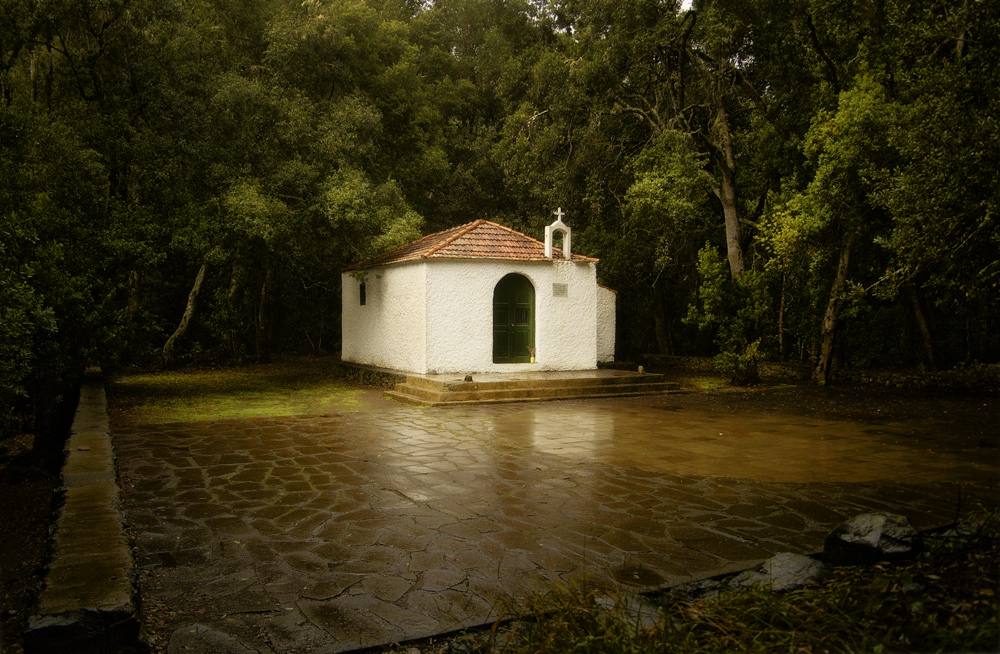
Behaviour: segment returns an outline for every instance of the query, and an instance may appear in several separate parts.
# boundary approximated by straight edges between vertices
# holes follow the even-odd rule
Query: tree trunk
[[[227,306],[230,314],[235,315],[237,308],[237,303],[239,292],[242,286],[243,274],[243,268],[238,262],[233,265],[231,273],[230,285],[227,298]]]
[[[718,191],[718,196],[722,204],[724,214],[728,259],[732,277],[738,277],[744,272],[745,267],[741,244],[740,228],[736,198],[735,172],[726,165],[722,165],[722,183]]]
[[[971,314],[967,313],[965,320],[965,345],[966,352],[964,360],[966,364],[971,363],[972,359],[972,341],[971,318]]]
[[[29,64],[30,86],[30,101],[33,106],[37,101],[37,90],[38,86],[37,73],[37,47],[33,47],[30,54]]]
[[[130,324],[134,323],[138,316],[140,305],[140,290],[141,274],[136,270],[132,270],[129,275],[129,288],[126,311],[126,322]]]
[[[741,243],[740,224],[738,215],[735,159],[727,115],[720,95],[717,101],[718,118],[715,127],[719,132],[720,142],[716,150],[716,160],[721,172],[722,184],[715,190],[723,208],[727,246],[727,254],[732,277],[738,277],[744,272],[745,267]]]
[[[138,335],[140,331],[137,326],[139,319],[141,296],[141,273],[137,270],[131,270],[129,276],[127,303],[125,317],[126,332],[128,340],[127,345],[127,355],[131,362],[137,361],[141,352],[140,340]]]
[[[917,288],[913,286],[909,286],[909,293],[914,314],[915,319],[920,333],[926,361],[930,370],[936,370],[936,367],[932,343],[930,330],[923,311],[920,296]]]
[[[261,285],[259,304],[256,325],[256,350],[258,363],[269,363],[271,358],[269,353],[271,336],[270,331],[270,298],[269,294],[273,276],[273,269],[268,263],[265,269],[265,278]]]
[[[669,327],[668,318],[665,305],[662,277],[657,277],[653,285],[653,307],[656,341],[657,339],[658,350],[660,354],[669,355],[673,355],[673,350]]]
[[[847,275],[851,250],[856,239],[854,233],[848,233],[844,235],[835,278],[833,283],[827,308],[822,322],[819,357],[812,378],[813,383],[826,384],[829,378],[835,332],[839,313],[845,299],[844,293],[846,288]]]
[[[239,295],[243,284],[244,274],[244,267],[237,261],[233,266],[227,300],[227,307],[228,311],[227,322],[227,331],[229,343],[234,359],[238,361],[241,358],[240,353],[239,339],[236,326],[240,323],[237,319],[238,303]]]
[[[786,280],[787,274],[784,274],[782,280],[781,294],[778,321],[778,330],[779,356],[781,361],[785,360],[784,328],[786,304]]]
[[[197,308],[198,298],[202,288],[208,264],[203,262],[198,272],[195,281],[189,294],[186,307],[181,320],[176,330],[167,341],[163,348],[163,357],[167,366],[173,365],[174,361],[174,349],[179,339],[183,338],[195,313]]]

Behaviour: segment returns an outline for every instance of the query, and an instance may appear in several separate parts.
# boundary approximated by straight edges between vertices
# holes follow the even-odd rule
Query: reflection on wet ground
[[[997,449],[984,448],[976,434],[958,433],[926,416],[871,423],[845,418],[829,418],[703,405],[701,398],[690,396],[665,396],[640,403],[561,403],[549,406],[539,405],[495,418],[491,427],[495,434],[518,446],[559,455],[658,472],[786,482],[959,481],[973,481],[996,472]]]
[[[144,625],[155,649],[164,649],[172,631],[206,623],[266,652],[338,651],[430,635],[490,621],[528,595],[561,584],[648,587],[741,567],[780,551],[815,552],[830,528],[855,513],[882,508],[905,514],[920,528],[948,522],[959,506],[980,498],[996,504],[998,475],[994,400],[883,401],[871,398],[827,406],[829,396],[774,393],[721,396],[678,395],[626,400],[601,400],[440,409],[407,408],[331,417],[301,417],[156,425],[117,430],[115,437],[127,520],[138,550]]]

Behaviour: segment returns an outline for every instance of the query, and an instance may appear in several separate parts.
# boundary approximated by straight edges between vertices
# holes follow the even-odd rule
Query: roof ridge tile
[[[345,272],[424,259],[438,258],[459,259],[487,259],[511,261],[563,261],[560,248],[554,248],[555,258],[546,258],[543,242],[505,225],[484,219],[478,219],[469,223],[427,235],[344,269]],[[597,262],[597,259],[573,253],[571,262]]]

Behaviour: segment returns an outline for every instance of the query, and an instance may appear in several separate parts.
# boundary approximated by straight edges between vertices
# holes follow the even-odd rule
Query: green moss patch
[[[120,426],[141,424],[299,415],[317,415],[365,410],[381,403],[381,393],[347,382],[340,377],[337,362],[312,359],[287,359],[273,364],[217,369],[195,369],[119,375],[110,380],[109,406],[114,422]]]

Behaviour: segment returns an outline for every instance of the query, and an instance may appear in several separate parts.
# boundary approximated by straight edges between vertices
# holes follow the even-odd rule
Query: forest
[[[801,362],[818,384],[845,367],[952,369],[1000,362],[1000,67],[1000,3],[989,0],[572,0],[0,0],[0,424],[4,431],[39,428],[87,364],[112,369],[265,362],[278,353],[332,353],[339,349],[340,270],[372,254],[432,232],[484,217],[538,237],[557,206],[565,207],[577,252],[600,258],[599,281],[618,290],[618,358],[652,353],[709,356],[751,379],[758,360]]]

